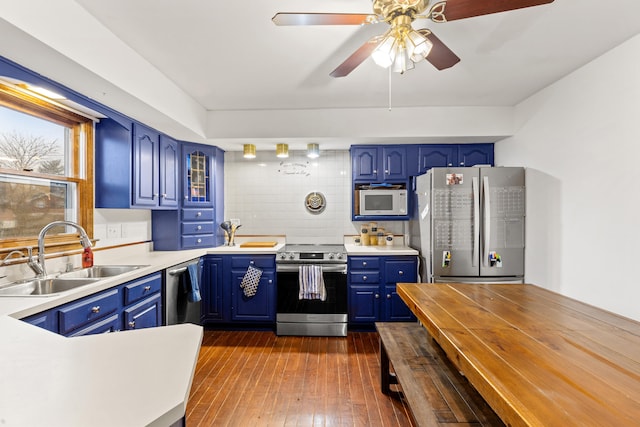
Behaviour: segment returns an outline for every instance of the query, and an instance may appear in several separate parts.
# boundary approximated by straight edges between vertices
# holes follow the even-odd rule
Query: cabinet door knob
[[[362,280],[363,278],[363,281],[365,281],[367,280],[367,276],[363,276]]]
[[[377,174],[378,171],[375,169],[373,170],[373,174]]]
[[[200,211],[196,213],[196,217],[200,217],[202,214]]]
[[[363,262],[362,264],[365,268],[367,266],[367,262]]]
[[[152,196],[153,199],[157,198],[159,195],[158,193],[154,193]]]
[[[380,295],[376,293],[375,296],[376,299],[379,299],[380,297]]]
[[[161,198],[165,198],[168,196],[164,193],[160,195]]]
[[[197,227],[197,230],[201,230],[202,228],[201,224],[200,226],[199,224]]]
[[[129,323],[128,321],[128,326],[131,328],[135,328],[135,321],[130,321]]]
[[[399,275],[402,276],[404,274],[403,271],[399,271]]]
[[[94,313],[99,313],[100,311],[100,306],[95,306],[91,308],[91,312]]]
[[[151,290],[151,286],[146,286],[143,288],[145,292],[147,292]]]
[[[202,243],[202,239],[198,238],[200,239],[197,239],[196,243],[199,243],[197,244]]]
[[[273,283],[273,280],[269,279],[271,280],[268,280],[268,283],[271,284]]]
[[[189,197],[186,195],[184,197],[185,200],[188,200]]]

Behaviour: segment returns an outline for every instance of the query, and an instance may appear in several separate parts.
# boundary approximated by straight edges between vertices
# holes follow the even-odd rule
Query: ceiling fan
[[[343,77],[348,75],[367,58],[371,56],[377,64],[386,68],[391,67],[392,71],[402,73],[413,68],[415,63],[425,59],[439,70],[447,69],[459,62],[460,58],[452,51],[430,30],[426,28],[414,30],[411,23],[417,19],[430,19],[434,22],[439,23],[551,3],[555,0],[452,0],[436,1],[430,6],[431,0],[373,0],[373,14],[341,13],[278,13],[271,19],[278,26],[301,25],[358,25],[386,22],[390,27],[384,34],[376,36],[367,41],[334,70],[329,74],[333,77]]]

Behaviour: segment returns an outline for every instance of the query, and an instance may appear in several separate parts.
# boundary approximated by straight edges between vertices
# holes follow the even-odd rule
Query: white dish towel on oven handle
[[[299,299],[316,300],[326,301],[326,289],[323,277],[322,269],[322,265],[301,265],[299,268]]]
[[[240,285],[243,290],[244,295],[247,297],[252,297],[256,294],[262,273],[262,270],[252,266],[253,265],[249,265]]]

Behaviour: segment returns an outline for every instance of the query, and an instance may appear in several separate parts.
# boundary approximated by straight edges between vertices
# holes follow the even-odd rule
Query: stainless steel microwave
[[[359,214],[365,216],[400,216],[407,215],[408,211],[408,194],[406,189],[369,189],[369,190],[359,190]]]

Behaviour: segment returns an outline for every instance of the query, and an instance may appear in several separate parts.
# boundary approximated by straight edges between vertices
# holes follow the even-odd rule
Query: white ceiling
[[[346,78],[334,79],[328,74],[369,38],[386,30],[386,23],[363,26],[303,26],[278,27],[270,20],[276,12],[371,12],[371,0],[247,0],[241,1],[187,0],[75,0],[89,13],[208,112],[234,112],[276,110],[371,109],[413,107],[497,107],[512,106],[640,32],[640,3],[636,0],[559,0],[547,5],[439,24],[423,20],[414,22],[414,28],[429,28],[462,59],[451,69],[439,71],[426,62],[418,63],[415,69],[404,74],[391,76],[368,59]],[[220,143],[225,149],[238,149],[238,145]],[[341,143],[348,144],[350,140],[346,134]]]

